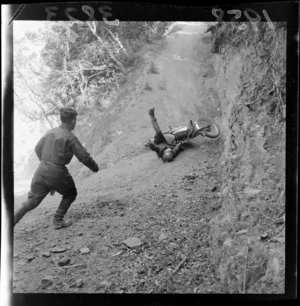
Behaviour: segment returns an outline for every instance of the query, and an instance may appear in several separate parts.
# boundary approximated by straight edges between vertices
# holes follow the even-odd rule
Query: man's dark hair
[[[69,123],[74,119],[75,119],[78,113],[73,109],[71,108],[61,108],[60,111],[60,117],[61,121],[65,123]]]

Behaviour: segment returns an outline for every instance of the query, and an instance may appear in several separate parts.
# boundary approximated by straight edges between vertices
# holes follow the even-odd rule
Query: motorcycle
[[[198,121],[194,121],[190,120],[190,126],[187,125],[174,128],[168,127],[171,129],[163,133],[163,134],[168,144],[176,144],[180,142],[187,143],[189,140],[199,136],[200,135],[204,137],[213,138],[218,138],[220,134],[220,130],[216,123],[208,119],[204,118],[200,118]],[[148,142],[144,146],[149,147]]]

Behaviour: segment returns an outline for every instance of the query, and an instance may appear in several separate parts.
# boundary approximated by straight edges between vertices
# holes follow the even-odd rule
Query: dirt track
[[[111,138],[104,150],[96,158],[102,170],[82,180],[76,180],[78,196],[67,215],[75,221],[71,227],[57,231],[52,227],[52,217],[60,200],[60,195],[49,196],[37,209],[27,214],[15,228],[14,239],[14,292],[47,292],[55,293],[82,292],[97,293],[101,292],[126,293],[142,292],[165,293],[219,292],[218,281],[215,277],[211,257],[214,251],[210,244],[209,222],[221,206],[219,199],[220,174],[219,169],[219,158],[222,151],[222,138],[215,140],[204,139],[200,137],[185,147],[184,151],[171,163],[165,164],[160,161],[154,152],[150,152],[143,147],[143,143],[153,135],[147,112],[149,108],[155,107],[158,120],[162,129],[184,124],[190,119],[195,120],[201,116],[209,116],[218,121],[218,109],[203,104],[210,89],[203,87],[203,78],[213,74],[208,45],[203,38],[204,27],[184,25],[181,31],[172,34],[163,42],[144,55],[144,63],[134,75],[127,85],[127,93],[123,98],[119,108],[114,112],[109,126]],[[121,242],[130,237],[139,238],[143,245],[131,249]],[[66,266],[57,266],[63,256],[70,260]],[[53,247],[62,247],[61,253],[50,252]],[[18,197],[15,204],[16,208],[25,197]],[[80,252],[81,248],[88,248],[87,255]]]

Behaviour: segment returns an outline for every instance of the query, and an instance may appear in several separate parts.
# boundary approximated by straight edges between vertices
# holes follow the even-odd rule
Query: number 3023
[[[113,21],[108,21],[107,18],[112,16],[112,14],[106,10],[110,10],[112,9],[108,6],[100,6],[98,10],[103,17],[103,21],[108,24],[118,26],[119,24],[119,20],[117,19]],[[81,9],[88,17],[89,18],[85,21],[96,21],[95,16],[95,12],[93,8],[87,5],[83,5]],[[57,15],[55,11],[57,11],[59,7],[53,6],[46,8],[47,18],[50,21]],[[71,11],[73,15],[77,12],[77,8],[67,7],[64,11],[65,14],[70,20],[75,21],[79,21],[79,19],[77,19],[71,15]]]
[[[255,31],[258,31],[258,27],[257,27],[256,23],[261,21],[261,18],[259,14],[253,9],[247,8],[249,9],[245,9],[243,13],[244,13],[245,17],[250,21],[252,26]],[[241,10],[234,9],[232,10],[228,10],[226,14],[235,15],[231,20],[232,21],[236,21],[240,18],[242,14]],[[218,22],[222,21],[222,19],[224,16],[224,11],[221,9],[217,9],[213,8],[212,10],[212,14],[216,17]],[[273,30],[274,30],[274,26],[266,10],[262,10],[264,16],[267,21],[269,27]],[[246,24],[243,24],[243,27],[246,28]],[[254,15],[256,17],[254,17],[250,15]]]

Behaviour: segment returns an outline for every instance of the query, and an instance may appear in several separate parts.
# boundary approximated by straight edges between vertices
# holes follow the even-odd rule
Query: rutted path
[[[220,209],[219,192],[220,181],[219,159],[222,149],[222,140],[195,139],[172,163],[164,164],[157,158],[155,153],[147,151],[142,145],[153,133],[147,112],[150,107],[155,107],[157,117],[162,129],[186,123],[190,119],[195,120],[201,116],[211,115],[217,120],[218,110],[216,105],[207,105],[212,94],[211,88],[205,88],[203,80],[213,74],[208,44],[203,39],[203,26],[184,25],[181,31],[170,34],[160,49],[145,53],[145,62],[138,72],[136,78],[127,84],[128,91],[112,118],[109,125],[111,140],[97,159],[106,165],[98,173],[76,182],[79,195],[67,215],[75,221],[71,227],[58,231],[53,230],[52,217],[60,199],[58,195],[50,196],[35,210],[27,214],[15,229],[14,266],[14,292],[113,292],[160,292],[181,293],[218,291],[218,281],[214,276],[211,259],[214,250],[210,244],[209,221]],[[130,237],[136,237],[142,242],[141,246],[130,248],[121,242]],[[16,207],[20,204],[21,198],[17,198]]]

